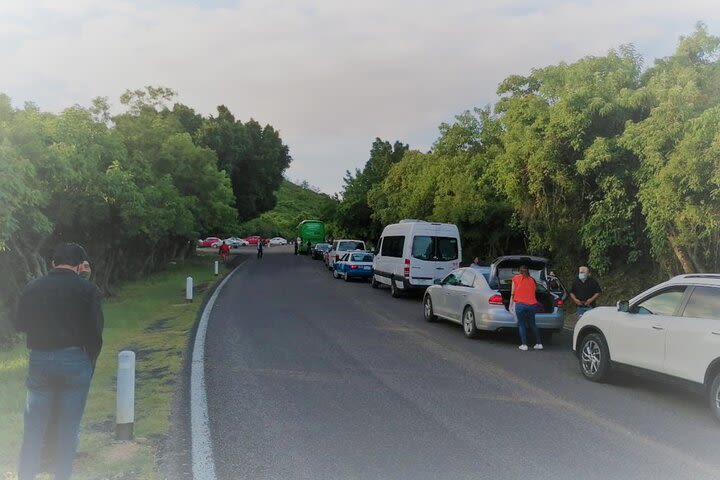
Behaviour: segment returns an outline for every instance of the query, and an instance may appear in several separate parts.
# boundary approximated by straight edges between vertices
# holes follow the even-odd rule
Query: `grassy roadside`
[[[183,352],[206,290],[217,280],[212,271],[213,257],[201,256],[171,266],[165,271],[126,285],[110,300],[104,304],[105,322],[104,345],[95,373],[81,430],[79,452],[74,479],[135,479],[150,480],[160,478],[156,470],[156,455],[168,430],[176,377],[181,368]],[[13,479],[22,435],[22,415],[25,397],[24,381],[27,367],[27,352],[22,344],[11,351],[0,352],[0,472],[0,480]],[[118,351],[129,349],[136,351],[136,395],[135,442],[114,442],[115,386]],[[195,301],[188,305],[184,300],[185,277],[189,275],[195,279]],[[221,276],[230,271],[221,268]]]

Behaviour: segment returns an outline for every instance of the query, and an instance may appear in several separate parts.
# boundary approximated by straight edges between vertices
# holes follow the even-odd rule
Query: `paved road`
[[[618,375],[611,384],[596,385],[581,378],[569,348],[570,336],[565,333],[543,352],[519,352],[514,335],[490,335],[478,340],[465,339],[458,324],[424,322],[419,299],[392,299],[387,290],[372,290],[367,283],[347,283],[332,278],[319,261],[293,256],[289,248],[269,248],[263,260],[250,259],[225,287],[213,311],[207,338],[206,368],[210,419],[218,479],[467,479],[701,479],[720,478],[720,426],[713,421],[701,396],[638,377]]]

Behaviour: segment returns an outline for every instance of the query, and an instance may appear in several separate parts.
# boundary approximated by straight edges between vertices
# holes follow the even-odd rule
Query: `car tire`
[[[602,382],[607,378],[610,368],[610,356],[605,337],[599,333],[590,333],[584,337],[580,343],[579,356],[579,361],[581,372],[588,380],[596,382]]]
[[[717,420],[720,421],[720,372],[717,372],[714,379],[710,385],[709,392],[709,404],[712,412]]]
[[[390,286],[391,290],[391,296],[394,298],[399,298],[401,295],[400,290],[397,286],[395,280],[391,278]]]
[[[339,278],[338,276],[338,272],[335,270],[332,271],[333,278],[337,279]]]
[[[372,288],[376,289],[379,288],[379,284],[376,279],[374,274],[371,278],[370,283]]]
[[[345,282],[349,282],[350,280],[350,278],[346,272],[343,277]]]
[[[434,322],[438,319],[434,312],[432,301],[430,295],[426,295],[424,302],[424,317],[427,322]]]
[[[476,324],[474,311],[471,306],[466,306],[463,312],[463,330],[467,338],[473,339],[479,337],[479,331]]]

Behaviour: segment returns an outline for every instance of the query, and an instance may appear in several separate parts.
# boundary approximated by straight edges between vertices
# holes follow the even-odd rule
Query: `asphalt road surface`
[[[647,378],[620,373],[608,384],[595,384],[582,379],[571,350],[569,332],[562,334],[544,351],[519,352],[514,334],[489,334],[478,340],[466,340],[459,325],[443,322],[425,323],[420,299],[392,299],[387,289],[372,290],[368,283],[335,281],[320,261],[293,255],[290,247],[267,248],[263,260],[248,259],[219,296],[207,332],[206,367],[210,425],[218,479],[720,479],[720,425],[712,419],[703,396]]]

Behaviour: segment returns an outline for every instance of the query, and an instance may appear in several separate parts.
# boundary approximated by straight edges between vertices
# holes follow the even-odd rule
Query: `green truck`
[[[305,254],[309,254],[308,243],[309,241],[313,245],[325,242],[325,226],[323,222],[318,220],[303,220],[297,227],[297,236],[300,240],[298,247],[298,253]]]

